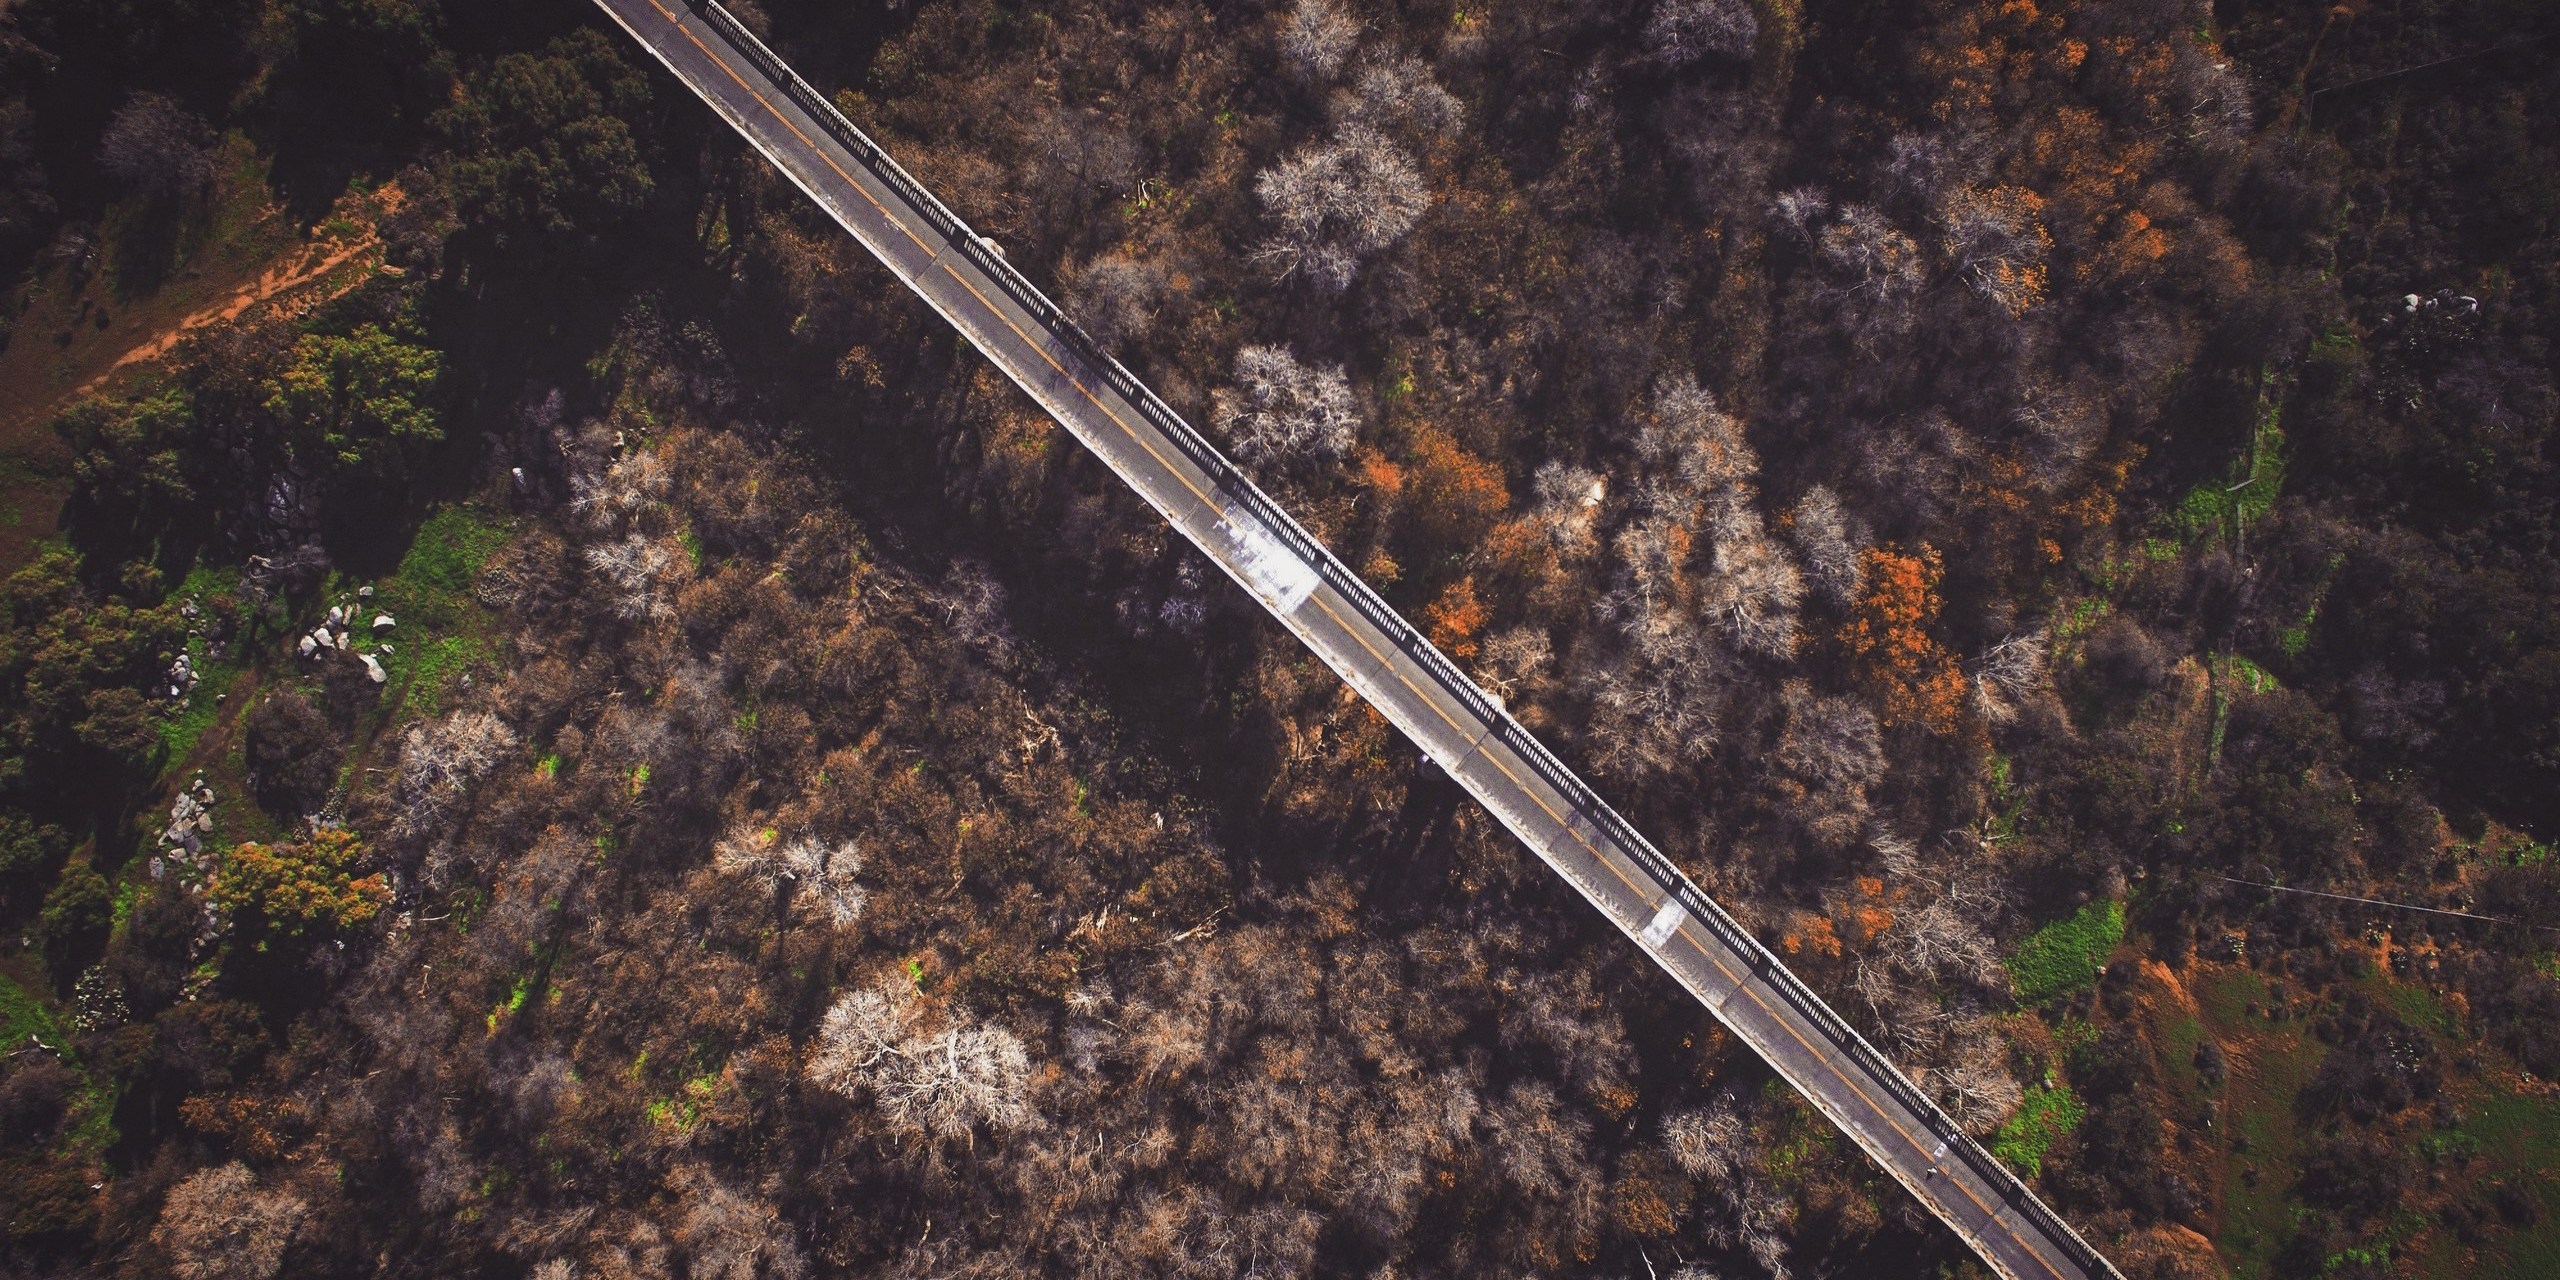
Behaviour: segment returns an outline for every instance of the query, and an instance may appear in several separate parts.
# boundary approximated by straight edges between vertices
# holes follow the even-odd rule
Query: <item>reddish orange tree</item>
[[[1929,633],[1942,605],[1937,590],[1943,571],[1939,553],[1924,544],[1915,555],[1876,547],[1864,553],[1866,587],[1839,638],[1860,679],[1879,695],[1883,720],[1889,725],[1916,724],[1938,733],[1953,733],[1960,723],[1965,703],[1963,678],[1954,659]]]

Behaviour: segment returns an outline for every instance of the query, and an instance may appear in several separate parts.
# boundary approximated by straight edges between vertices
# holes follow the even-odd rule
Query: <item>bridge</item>
[[[601,7],[907,285],[1271,613],[1828,1118],[2008,1280],[2123,1280],[2106,1260],[1507,713],[1178,415],[1078,328],[1057,306],[714,0],[597,0]]]

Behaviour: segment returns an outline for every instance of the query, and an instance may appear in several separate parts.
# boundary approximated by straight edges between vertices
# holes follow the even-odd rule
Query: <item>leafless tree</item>
[[[1863,585],[1863,562],[1859,538],[1853,535],[1838,498],[1828,487],[1817,485],[1807,489],[1796,505],[1788,533],[1802,555],[1803,565],[1815,588],[1836,607],[1845,607],[1854,602]]]
[[[1211,420],[1240,458],[1251,464],[1290,469],[1336,460],[1347,454],[1355,442],[1359,421],[1347,379],[1339,366],[1314,367],[1300,363],[1285,347],[1249,346],[1239,351],[1235,361],[1236,386],[1215,393]]]
[[[592,528],[603,533],[620,530],[641,513],[664,501],[672,478],[655,450],[636,450],[598,469],[581,469],[571,476],[570,509]]]
[[[930,1030],[911,986],[891,976],[841,997],[822,1021],[808,1072],[816,1082],[849,1096],[869,1095],[892,1128],[918,1138],[958,1141],[971,1138],[979,1126],[1000,1132],[1027,1127],[1037,1118],[1030,1101],[1031,1072],[1026,1050],[1012,1033],[994,1025],[947,1017]]]
[[[1517,698],[1542,683],[1553,661],[1552,645],[1545,630],[1525,625],[1495,633],[1483,643],[1479,666],[1488,687],[1506,700]]]
[[[1461,124],[1463,112],[1460,102],[1441,85],[1423,62],[1405,55],[1367,63],[1347,88],[1336,93],[1330,110],[1338,123],[1364,126],[1382,133],[1401,130],[1409,137],[1434,138],[1449,134]]]
[[[615,540],[594,544],[585,551],[585,563],[605,586],[612,609],[622,617],[638,620],[667,616],[672,613],[677,571],[686,560],[681,550],[665,539],[654,539],[636,532]]]
[[[694,1280],[797,1280],[808,1273],[807,1261],[792,1239],[792,1231],[771,1204],[741,1193],[699,1165],[681,1169],[668,1181],[683,1209],[680,1223],[674,1230],[674,1240],[685,1256],[686,1275]]]
[[[172,1273],[184,1280],[262,1280],[275,1275],[307,1212],[307,1204],[282,1189],[262,1190],[249,1170],[237,1161],[192,1174],[169,1193],[151,1241],[169,1255]]]
[[[1546,1082],[1533,1079],[1515,1083],[1494,1113],[1492,1127],[1496,1158],[1509,1181],[1526,1195],[1549,1199],[1564,1198],[1579,1183],[1593,1179],[1585,1143],[1590,1129],[1589,1122],[1569,1111]]]
[[[1720,1095],[1707,1106],[1668,1114],[1661,1123],[1664,1148],[1678,1168],[1693,1178],[1720,1184],[1746,1175],[1751,1149],[1748,1125],[1729,1095]]]
[[[1820,234],[1817,250],[1822,261],[1845,282],[1840,289],[1851,295],[1866,295],[1881,299],[1896,299],[1916,291],[1922,280],[1922,263],[1918,246],[1910,237],[1894,227],[1882,211],[1862,203],[1842,206],[1835,221]]]
[[[102,170],[132,190],[156,200],[183,198],[202,190],[214,177],[214,156],[207,139],[211,130],[205,121],[164,96],[151,93],[136,94],[114,113],[101,137],[99,159]]]
[[[2020,396],[2015,421],[2026,432],[2036,480],[2049,492],[2065,486],[2097,446],[2105,432],[2106,414],[2104,407],[2073,388],[2032,381]]]
[[[985,561],[964,558],[952,563],[940,588],[931,593],[929,599],[940,608],[947,631],[957,641],[977,649],[1001,663],[1011,658],[1015,643],[1006,615],[1007,593]]]
[[[867,890],[855,879],[864,867],[864,858],[857,844],[851,841],[831,843],[803,835],[784,844],[781,856],[787,876],[797,892],[811,900],[835,927],[846,927],[858,920],[868,901]]]
[[[1772,755],[1796,809],[1796,818],[1815,836],[1836,846],[1849,843],[1864,829],[1869,812],[1867,794],[1883,773],[1884,760],[1878,723],[1866,706],[1848,699],[1816,695],[1805,681],[1789,681],[1780,692],[1786,720]]]
[[[1586,554],[1596,546],[1593,531],[1608,492],[1605,478],[1588,468],[1552,460],[1539,467],[1532,484],[1538,501],[1532,512],[1546,530],[1550,540],[1559,550],[1568,554]]]
[[[1586,735],[1603,767],[1621,776],[1641,778],[1687,768],[1710,757],[1719,739],[1722,715],[1730,694],[1731,676],[1724,657],[1693,630],[1670,632],[1648,647],[1624,646],[1612,660],[1584,666],[1580,681],[1592,703],[1592,717]]]
[[[1701,608],[1724,628],[1731,642],[1742,651],[1776,659],[1792,655],[1797,637],[1797,609],[1805,592],[1802,574],[1782,546],[1768,538],[1757,510],[1736,505],[1713,523],[1714,542],[1712,573],[1701,592]]]
[[[1655,384],[1637,434],[1636,447],[1653,491],[1639,496],[1657,509],[1692,501],[1709,501],[1711,514],[1750,495],[1747,486],[1755,479],[1760,464],[1738,421],[1723,410],[1714,395],[1685,370],[1662,376]]]
[[[1942,249],[1955,273],[1980,295],[2014,315],[2023,313],[2043,298],[2045,262],[2053,242],[2040,217],[2042,199],[2018,187],[2000,187],[1989,190],[1962,188],[1947,198],[1940,212],[1943,225]]]
[[[1798,241],[1808,247],[1814,243],[1815,227],[1828,213],[1831,206],[1829,196],[1820,187],[1807,185],[1785,191],[1775,198],[1769,211],[1772,220],[1789,231]]]
[[[1916,910],[1902,911],[1884,939],[1886,953],[1898,970],[1927,981],[1954,979],[1988,990],[2004,990],[2007,972],[1986,929],[2007,906],[1992,877],[1981,869],[1968,869],[1943,882],[1945,887]]]
[[[427,830],[440,823],[465,795],[514,750],[519,740],[514,730],[488,711],[466,710],[411,726],[403,738],[394,789],[403,830]]]
[[[1359,27],[1332,0],[1301,0],[1280,20],[1277,43],[1283,67],[1293,78],[1305,83],[1329,82],[1345,64],[1358,41]]]
[[[2024,1092],[2009,1066],[2007,1042],[1990,1018],[1973,1018],[1951,1028],[1948,1060],[1923,1072],[1922,1084],[1945,1103],[1951,1115],[1968,1131],[1978,1136],[1993,1132],[2015,1112]]]
[[[1124,345],[1142,339],[1152,328],[1160,307],[1171,290],[1171,279],[1163,267],[1153,262],[1116,255],[1096,260],[1085,268],[1069,293],[1067,307],[1074,321],[1107,350],[1118,352]]]
[[[1431,201],[1422,173],[1402,148],[1378,131],[1361,124],[1345,124],[1329,141],[1304,146],[1257,176],[1256,194],[1277,225],[1277,233],[1254,252],[1256,257],[1284,278],[1295,277],[1328,294],[1347,289],[1361,262],[1398,242],[1411,230]]]
[[[2039,631],[2021,635],[2011,635],[1989,647],[1970,664],[1976,701],[1986,718],[1996,724],[2015,718],[2020,705],[2050,685],[2045,634]]]
[[[1749,0],[1658,0],[1644,32],[1645,47],[1653,57],[1672,67],[1684,66],[1708,57],[1749,59],[1759,34],[1757,16]]]

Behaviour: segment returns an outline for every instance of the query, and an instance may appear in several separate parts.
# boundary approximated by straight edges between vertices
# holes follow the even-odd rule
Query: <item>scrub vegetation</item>
[[[587,3],[480,0],[21,0],[0,10],[0,522],[0,1272],[112,1276],[1979,1276],[1963,1248]],[[2481,0],[2380,7],[2272,0],[1521,0],[1507,5],[756,0],[734,8],[1485,683],[2136,1280],[2549,1274],[2560,1249],[2560,963],[2545,923],[2560,892],[2560,632],[2553,342],[2560,339],[2560,74],[2545,6]]]

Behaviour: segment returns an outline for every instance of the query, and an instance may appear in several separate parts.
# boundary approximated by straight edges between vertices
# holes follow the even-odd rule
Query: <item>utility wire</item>
[[[2338,84],[2312,89],[2306,97],[2306,102],[2325,93],[2340,92],[2455,63],[2530,46],[2560,36],[2560,32],[2546,32],[2483,49],[2479,49]]]
[[[2465,912],[2349,895],[2310,890],[2275,884],[2242,879],[2216,874],[2211,877],[2229,883],[2300,895],[2441,915],[2488,923],[2520,925],[2527,928],[2560,933],[2552,926],[2537,925],[2506,917],[2494,917]]]

